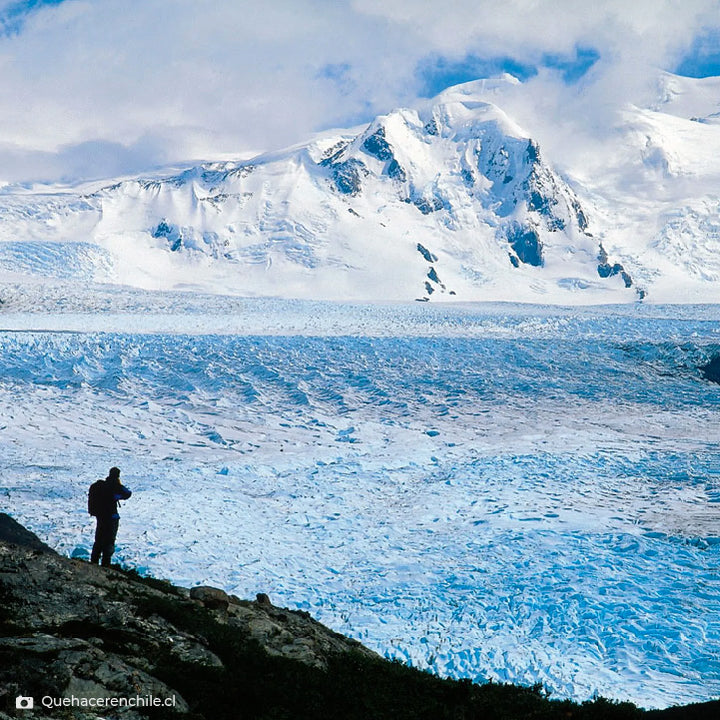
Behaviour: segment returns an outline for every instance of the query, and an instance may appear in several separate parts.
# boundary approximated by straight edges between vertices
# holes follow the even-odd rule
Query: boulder
[[[190,589],[190,598],[199,602],[205,607],[212,610],[227,610],[230,600],[226,592],[220,589],[209,586],[198,586]]]

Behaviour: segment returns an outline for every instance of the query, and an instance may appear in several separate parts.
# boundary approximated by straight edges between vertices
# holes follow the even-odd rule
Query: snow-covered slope
[[[628,107],[622,110],[615,125],[603,140],[603,151],[583,154],[583,162],[567,169],[566,176],[592,220],[592,228],[608,252],[619,258],[638,285],[646,288],[650,299],[661,302],[718,302],[720,295],[720,159],[720,78],[693,79],[663,74],[658,79],[656,100],[646,107]]]
[[[720,126],[720,81],[663,76],[653,108],[627,108],[609,143],[578,167],[555,170],[535,140],[502,110],[503,98],[523,90],[515,79],[507,77],[455,86],[415,109],[401,109],[377,118],[365,128],[325,134],[309,143],[242,163],[209,164],[149,179],[127,179],[110,185],[59,192],[6,190],[0,198],[0,272],[114,282],[148,288],[197,288],[205,291],[342,300],[509,300],[569,303],[626,302],[642,298],[666,301],[720,301],[720,218]]]

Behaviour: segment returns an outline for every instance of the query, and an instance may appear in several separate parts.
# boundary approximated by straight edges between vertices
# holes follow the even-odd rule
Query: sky
[[[431,0],[0,0],[0,183],[70,182],[137,173],[171,163],[244,157],[304,141],[320,130],[361,124],[401,106],[409,106],[456,83],[509,71],[521,79],[527,91],[513,109],[527,126],[537,123],[540,134],[571,116],[579,132],[593,133],[624,103],[645,103],[655,87],[658,69],[696,77],[720,74],[720,0]]]

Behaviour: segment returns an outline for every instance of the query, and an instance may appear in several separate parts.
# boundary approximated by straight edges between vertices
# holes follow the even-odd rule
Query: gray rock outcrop
[[[45,718],[95,718],[104,714],[88,705],[100,698],[155,698],[169,702],[179,717],[189,711],[180,687],[172,687],[155,676],[158,665],[176,662],[185,666],[223,670],[223,661],[211,649],[202,632],[186,628],[231,626],[250,642],[258,643],[268,655],[279,656],[324,670],[332,654],[354,651],[376,656],[361,645],[322,626],[305,613],[274,607],[264,595],[261,602],[243,601],[214,587],[178,588],[163,581],[144,579],[134,573],[90,564],[85,561],[61,557],[6,515],[0,516],[0,720],[15,716],[15,700],[17,696],[34,697],[37,705],[44,695],[59,703],[73,697],[86,704],[79,707],[42,710]],[[146,716],[135,707],[117,707],[107,716],[135,720]],[[33,717],[33,713],[21,709],[22,717]],[[198,624],[186,620],[198,616]]]

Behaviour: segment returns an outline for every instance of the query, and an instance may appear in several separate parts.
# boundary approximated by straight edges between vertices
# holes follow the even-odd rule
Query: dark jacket
[[[118,500],[126,500],[131,497],[132,493],[129,489],[120,483],[105,479],[103,482],[104,485],[102,503],[102,514],[98,517],[109,518],[119,518],[118,509]]]

